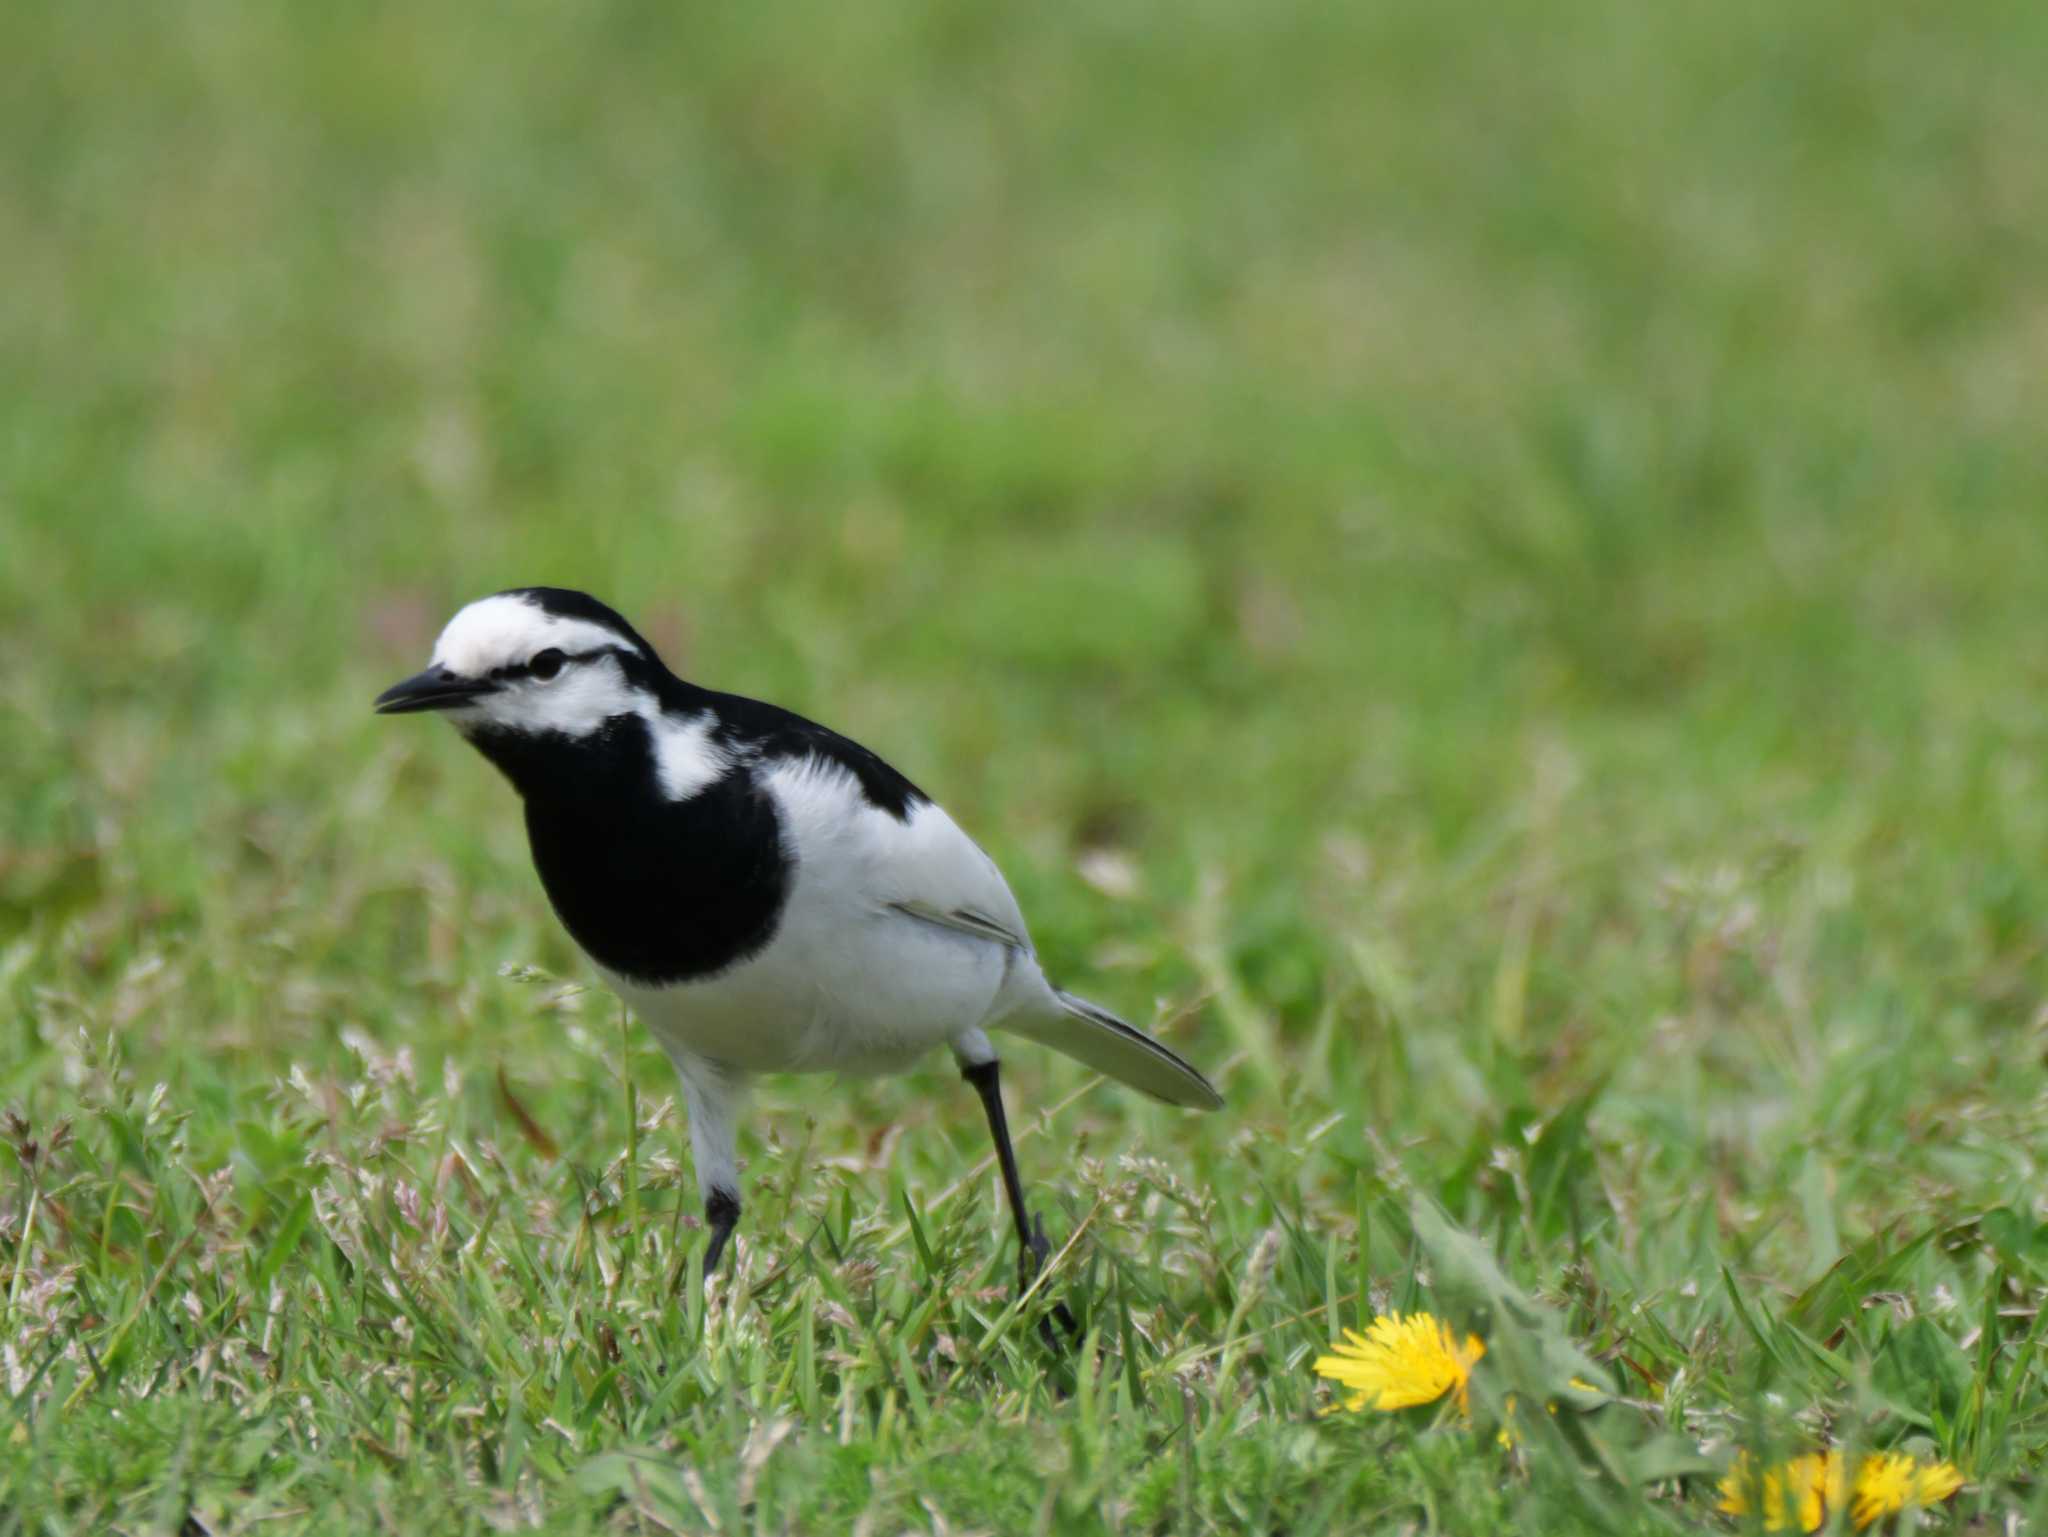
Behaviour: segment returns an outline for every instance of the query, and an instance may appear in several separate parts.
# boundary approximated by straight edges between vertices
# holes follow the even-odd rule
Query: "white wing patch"
[[[882,903],[927,922],[934,922],[1030,953],[1031,949],[1027,926],[1013,894],[992,860],[957,825],[943,809],[929,801],[914,808],[907,823],[898,824],[893,857],[881,872],[876,896]]]
[[[827,870],[843,884],[835,897],[872,908],[885,909],[1030,953],[1031,946],[1022,913],[994,862],[935,803],[919,802],[903,822],[869,803],[854,776],[836,763],[813,757],[776,765],[764,776],[785,811],[786,831],[802,882],[808,869],[816,879]]]

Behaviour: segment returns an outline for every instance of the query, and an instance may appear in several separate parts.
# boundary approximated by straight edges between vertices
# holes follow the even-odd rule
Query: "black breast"
[[[761,950],[776,932],[794,872],[773,801],[741,767],[684,802],[671,801],[659,789],[646,722],[636,716],[620,716],[588,740],[479,732],[474,743],[504,771],[523,795],[533,858],[551,904],[573,938],[595,961],[612,971],[651,985],[706,978]]]

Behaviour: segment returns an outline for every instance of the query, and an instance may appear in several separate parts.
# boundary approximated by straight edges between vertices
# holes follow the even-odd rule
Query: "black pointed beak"
[[[488,679],[472,679],[459,676],[440,666],[435,666],[392,686],[379,695],[374,702],[375,712],[385,714],[442,710],[460,706],[495,691],[497,685]]]

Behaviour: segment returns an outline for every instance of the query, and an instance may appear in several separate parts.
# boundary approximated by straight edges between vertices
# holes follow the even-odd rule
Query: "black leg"
[[[996,1149],[1002,1179],[1020,1242],[1019,1290],[1028,1289],[1052,1251],[1041,1224],[1034,1221],[1027,1210],[1000,1090],[998,1061],[992,1060],[962,1067],[962,1076],[973,1086],[982,1100]],[[1070,1335],[1079,1331],[1065,1303],[1054,1303],[1053,1315]],[[1041,1322],[1041,1334],[1049,1344],[1053,1343],[1050,1328]]]
[[[706,1199],[705,1217],[711,1231],[711,1238],[704,1264],[704,1274],[708,1277],[716,1270],[723,1252],[740,1216],[740,1201],[734,1193],[714,1188]]]

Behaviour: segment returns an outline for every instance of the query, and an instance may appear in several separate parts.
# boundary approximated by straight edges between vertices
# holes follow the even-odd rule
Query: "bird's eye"
[[[554,648],[547,648],[536,654],[529,663],[529,669],[533,677],[541,681],[550,681],[561,672],[567,660],[563,652]]]

